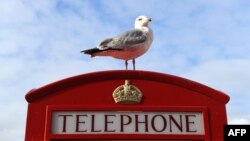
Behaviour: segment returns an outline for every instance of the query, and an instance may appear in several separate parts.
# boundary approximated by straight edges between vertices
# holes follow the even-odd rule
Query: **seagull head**
[[[135,23],[135,28],[138,29],[142,29],[144,27],[148,27],[149,22],[153,21],[151,20],[152,19],[145,16],[140,16],[136,18]]]

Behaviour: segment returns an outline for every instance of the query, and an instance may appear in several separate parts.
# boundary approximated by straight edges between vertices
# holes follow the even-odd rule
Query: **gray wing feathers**
[[[132,45],[142,43],[145,41],[146,41],[147,38],[146,33],[142,32],[144,31],[138,30],[131,30],[125,33],[124,34],[124,44],[127,45]]]
[[[131,46],[142,43],[146,41],[147,37],[146,33],[140,30],[136,30],[136,29],[134,30],[130,30],[118,36],[113,38],[109,38],[104,40],[100,43],[98,47],[100,50],[113,49],[122,49],[128,46]]]
[[[109,48],[110,45],[108,44],[112,43],[113,39],[111,38],[109,38],[104,40],[99,44],[98,48],[102,50],[109,49],[110,47]]]

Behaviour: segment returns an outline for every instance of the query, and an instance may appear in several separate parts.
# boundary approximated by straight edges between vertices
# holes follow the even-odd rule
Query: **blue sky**
[[[49,83],[72,76],[95,71],[124,69],[124,62],[107,57],[100,57],[92,59],[79,53],[81,50],[93,47],[101,40],[107,37],[113,36],[125,31],[133,28],[135,18],[140,15],[144,15],[152,17],[153,21],[150,25],[154,33],[154,41],[149,51],[144,55],[137,59],[137,68],[141,70],[154,71],[176,75],[196,81],[227,93],[232,98],[227,105],[228,119],[230,124],[250,124],[250,103],[249,105],[250,93],[249,89],[250,83],[250,42],[249,38],[250,30],[250,1],[242,0],[159,0],[146,0],[64,0],[1,0],[0,11],[0,107],[1,111],[0,118],[0,140],[5,140],[22,141],[24,137],[26,117],[27,103],[24,98],[26,93],[33,88],[37,88]]]

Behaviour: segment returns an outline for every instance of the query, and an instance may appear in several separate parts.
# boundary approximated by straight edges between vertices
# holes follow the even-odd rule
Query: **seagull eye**
[[[140,21],[143,19],[141,18],[137,19]]]

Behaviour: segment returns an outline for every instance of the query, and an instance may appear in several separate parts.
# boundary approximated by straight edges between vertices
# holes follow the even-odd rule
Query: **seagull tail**
[[[92,56],[90,57],[94,57],[96,55],[94,54],[101,51],[101,50],[97,48],[93,48],[89,49],[81,51],[81,53],[87,54]]]

